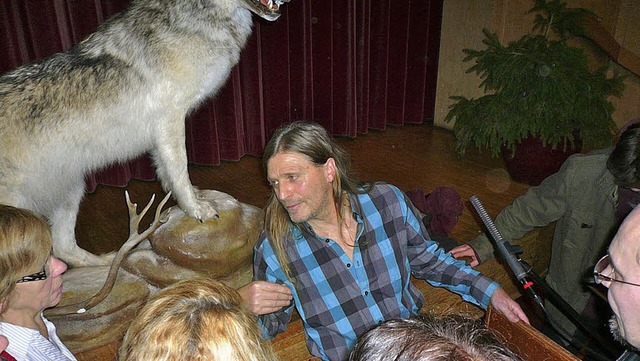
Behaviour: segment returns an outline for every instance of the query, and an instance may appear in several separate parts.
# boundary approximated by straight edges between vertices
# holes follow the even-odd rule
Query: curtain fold
[[[266,142],[278,126],[296,120],[316,121],[326,127],[333,135],[355,137],[372,129],[384,130],[387,125],[429,122],[433,120],[438,56],[443,0],[400,0],[396,1],[372,0],[293,0],[282,7],[283,15],[275,22],[267,22],[254,16],[254,31],[227,83],[213,99],[205,103],[186,119],[187,156],[191,164],[219,165],[222,160],[237,160],[247,154],[259,156]],[[94,31],[104,20],[126,8],[130,0],[3,0],[0,4],[0,73],[4,73],[23,64],[70,48]],[[124,164],[117,164],[88,176],[87,187],[90,192],[99,184],[125,186],[130,178],[153,179],[155,175],[152,160],[145,156]]]

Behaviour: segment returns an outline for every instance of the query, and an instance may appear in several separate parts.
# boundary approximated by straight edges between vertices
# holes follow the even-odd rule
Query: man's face
[[[296,223],[305,222],[312,224],[317,220],[330,220],[326,218],[335,211],[332,184],[335,174],[335,161],[330,157],[324,165],[316,165],[306,156],[300,153],[286,151],[278,153],[269,160],[267,166],[267,176],[274,193],[287,211],[292,221]]]
[[[602,273],[615,279],[633,283],[640,284],[640,208],[636,207],[632,213],[627,217],[614,238],[609,248],[609,253],[611,260],[610,266],[606,269]],[[626,343],[636,349],[640,348],[640,286],[616,282],[604,282],[605,286],[609,287],[608,296],[609,303],[614,313],[610,323],[611,330],[615,338]]]

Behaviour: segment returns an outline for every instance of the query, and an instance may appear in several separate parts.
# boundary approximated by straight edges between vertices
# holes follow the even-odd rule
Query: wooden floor
[[[338,137],[337,142],[351,154],[353,166],[360,178],[367,181],[382,180],[394,184],[406,191],[422,187],[427,192],[439,186],[450,186],[457,190],[467,204],[463,215],[453,234],[456,239],[462,240],[470,238],[479,232],[480,228],[473,216],[473,210],[467,201],[471,195],[477,195],[492,216],[527,189],[526,185],[510,181],[501,160],[492,158],[471,149],[463,158],[458,158],[453,151],[454,138],[453,133],[445,129],[428,125],[406,125],[402,127],[389,127],[384,131],[371,131],[354,139]],[[133,201],[141,205],[146,204],[153,193],[157,199],[165,195],[158,182],[132,180],[126,188],[99,186],[95,192],[87,195],[81,206],[76,233],[79,244],[84,248],[97,254],[116,250],[128,237],[128,220],[124,192],[128,191]],[[269,189],[261,168],[261,158],[246,156],[237,162],[224,162],[219,166],[190,166],[190,176],[193,184],[202,189],[213,189],[227,193],[243,202],[260,207],[264,206],[269,195]]]
[[[477,195],[489,213],[493,217],[516,197],[524,192],[528,186],[510,181],[501,160],[491,158],[486,154],[470,151],[461,159],[453,152],[454,136],[450,131],[427,125],[406,125],[402,127],[391,127],[384,131],[372,131],[355,139],[338,138],[338,143],[348,150],[352,157],[352,163],[359,177],[364,180],[383,180],[394,184],[406,191],[421,188],[427,192],[439,186],[452,186],[462,197],[465,202],[465,209],[451,236],[461,243],[477,235],[481,227],[468,200],[470,196]],[[95,253],[109,252],[117,249],[128,236],[127,209],[124,198],[124,189],[100,186],[94,193],[88,195],[82,204],[77,229],[77,237],[82,247]],[[219,167],[190,166],[190,174],[193,184],[202,189],[215,189],[229,194],[243,202],[263,207],[269,194],[269,190],[258,157],[246,156],[237,162],[225,162]],[[281,359],[291,361],[308,359],[299,322],[286,333],[295,337],[284,336],[275,340]],[[158,182],[131,181],[127,188],[133,201],[144,205],[153,193],[164,195]],[[110,351],[88,355],[83,355],[82,359],[97,361],[110,359],[104,355],[113,351],[113,346]]]

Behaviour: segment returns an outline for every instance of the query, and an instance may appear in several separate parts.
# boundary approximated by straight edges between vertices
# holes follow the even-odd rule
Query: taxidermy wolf
[[[94,255],[78,247],[75,238],[75,225],[80,203],[84,195],[85,175],[113,163],[130,160],[149,151],[164,190],[172,192],[178,204],[189,216],[202,220],[217,216],[216,210],[207,202],[198,198],[188,176],[185,143],[185,116],[207,98],[214,95],[225,82],[251,32],[252,12],[269,21],[279,18],[279,6],[287,0],[133,0],[127,10],[104,23],[90,36],[66,52],[20,67],[0,77],[0,203],[33,210],[45,216],[52,226],[54,255],[75,266],[105,264],[113,257]]]

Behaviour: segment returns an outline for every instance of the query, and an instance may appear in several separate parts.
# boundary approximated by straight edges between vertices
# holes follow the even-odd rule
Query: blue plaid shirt
[[[294,305],[304,323],[307,346],[312,354],[325,360],[345,360],[357,337],[374,325],[388,319],[409,317],[418,314],[425,298],[410,280],[411,274],[428,282],[433,286],[444,287],[460,295],[466,300],[486,309],[493,294],[499,285],[439,248],[438,244],[431,240],[413,205],[399,189],[389,184],[376,183],[368,193],[350,196],[353,213],[358,225],[356,243],[351,260],[334,240],[318,237],[307,223],[291,227],[293,237],[286,248],[295,285],[288,280],[281,268],[270,243],[263,234],[255,248],[254,279],[285,284],[292,290],[294,301],[292,305],[270,314],[260,316],[259,321],[264,333],[271,337],[285,330],[290,320]]]

